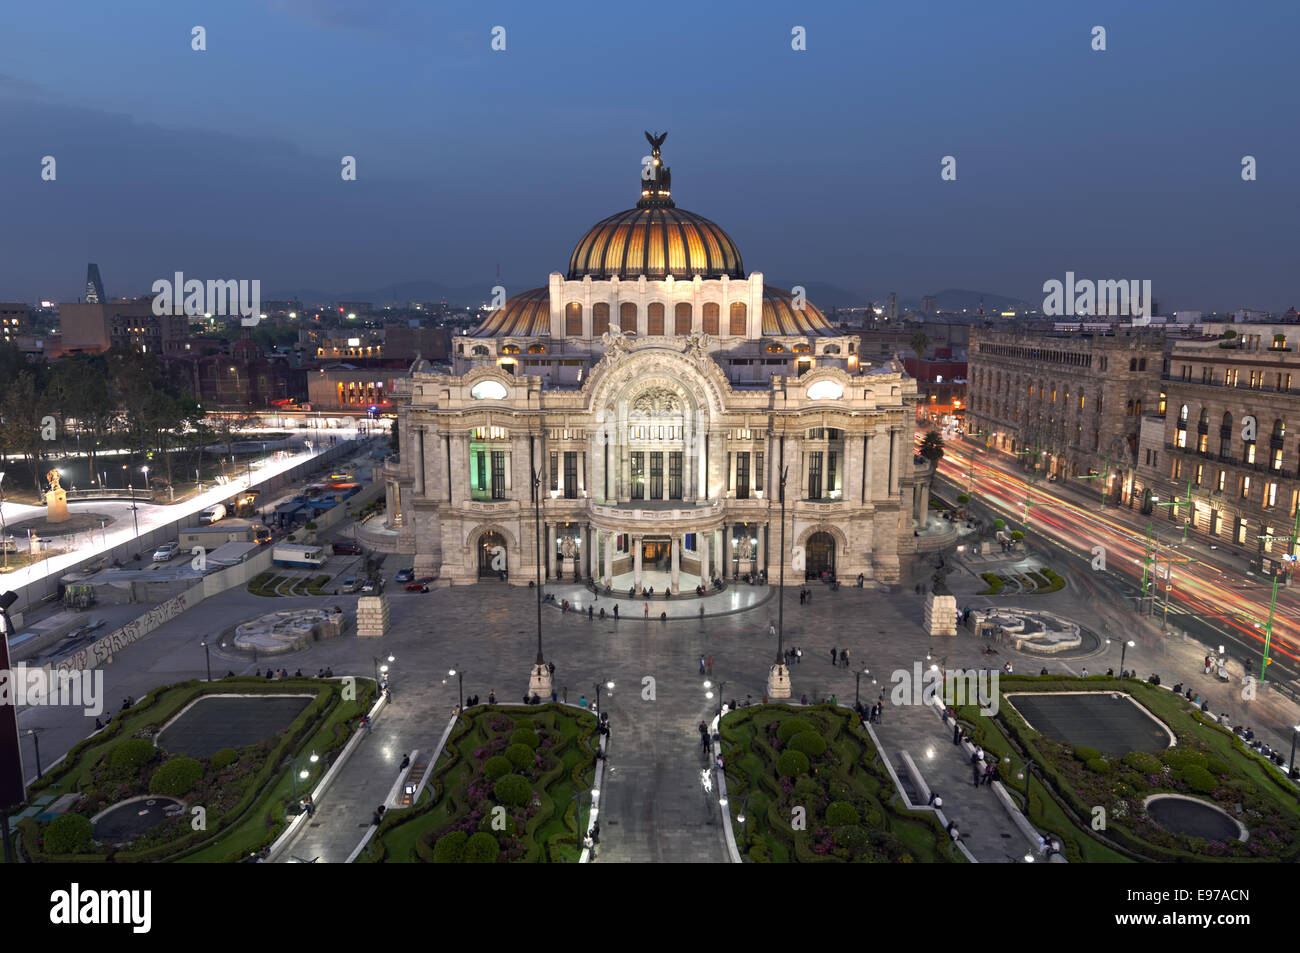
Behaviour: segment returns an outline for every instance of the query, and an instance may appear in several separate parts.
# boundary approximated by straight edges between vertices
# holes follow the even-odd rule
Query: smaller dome
[[[833,335],[837,333],[827,318],[818,308],[805,298],[802,310],[795,307],[794,297],[790,291],[764,285],[762,324],[762,334],[766,336],[789,335]]]
[[[506,337],[511,336],[528,337],[547,336],[550,332],[550,302],[549,287],[544,286],[523,292],[508,299],[504,307],[492,312],[473,333],[472,337]]]

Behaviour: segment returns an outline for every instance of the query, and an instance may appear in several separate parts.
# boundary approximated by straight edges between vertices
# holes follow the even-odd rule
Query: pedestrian
[[[593,619],[594,613],[594,607],[590,604],[587,609],[587,613],[588,615],[589,621]]]
[[[645,619],[648,620],[649,607],[648,602],[643,604],[643,614]]]
[[[699,616],[702,621],[705,614],[705,608],[703,604],[699,605]]]
[[[801,647],[796,647],[795,652],[795,658],[797,664],[801,664],[802,652]]]
[[[991,786],[993,779],[994,781],[995,768],[992,762],[985,764],[984,775],[984,782],[985,786]]]
[[[619,608],[617,602],[613,608],[613,615],[615,620],[617,621],[619,617]]]
[[[973,772],[973,780],[974,786],[980,786],[983,776],[983,772],[977,762],[973,764],[972,768]]]
[[[770,622],[768,632],[771,637],[776,637],[777,633],[776,627],[774,622]]]
[[[489,694],[488,703],[490,705],[495,705],[496,701],[496,698],[494,690],[490,690]]]
[[[555,665],[553,661],[548,663],[548,673],[553,677],[555,670]]]
[[[367,735],[372,734],[372,724],[368,714],[363,714],[361,719],[362,723],[366,730]]]
[[[580,696],[579,703],[580,707],[584,709],[587,707],[586,698],[585,700],[585,694]]]
[[[564,703],[567,704],[567,685],[562,690],[562,698]]]
[[[840,653],[840,662],[844,667],[848,667],[849,663],[849,653],[847,649],[843,649]]]
[[[955,745],[960,743],[961,739],[961,729],[960,725],[954,725],[954,729],[952,743]]]
[[[806,694],[801,695],[801,705],[808,706],[808,699]]]
[[[699,669],[699,674],[704,675],[706,672],[706,662],[705,658],[702,654],[698,659]]]
[[[711,676],[712,674],[713,661],[711,655],[706,661],[706,674]]]
[[[830,651],[831,658],[833,666],[837,665],[838,653],[836,648],[832,647]]]
[[[1082,677],[1087,679],[1088,675],[1088,671],[1086,667],[1082,668]]]
[[[552,688],[551,697],[551,703],[554,704],[557,702],[558,698],[556,691]]]

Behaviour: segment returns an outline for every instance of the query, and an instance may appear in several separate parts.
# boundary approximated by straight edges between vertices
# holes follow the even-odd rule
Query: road
[[[1089,564],[1097,563],[1098,545],[1104,550],[1105,573],[1136,597],[1141,593],[1145,574],[1148,595],[1156,597],[1154,613],[1163,615],[1167,601],[1169,624],[1216,633],[1206,640],[1234,646],[1233,657],[1252,660],[1257,675],[1265,652],[1265,629],[1273,586],[1249,571],[1244,560],[1232,554],[1215,550],[1199,539],[1184,540],[1181,524],[1171,523],[1162,511],[1148,517],[1122,506],[1102,506],[1100,496],[1063,483],[1050,483],[1041,478],[1028,485],[1017,461],[1009,455],[950,440],[938,468],[939,476],[963,491],[970,486],[974,505],[983,505],[1007,518],[1014,528],[1028,523],[1029,531],[1070,551]],[[1300,675],[1300,598],[1284,584],[1278,588],[1269,655],[1268,680],[1290,684]],[[1160,540],[1158,564],[1147,537]]]

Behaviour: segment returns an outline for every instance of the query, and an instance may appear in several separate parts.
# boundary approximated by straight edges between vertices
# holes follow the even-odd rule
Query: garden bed
[[[1204,718],[1181,696],[1144,682],[1103,677],[1080,679],[1003,676],[999,688],[1004,692],[1124,692],[1171,728],[1179,743],[1158,753],[1135,751],[1107,756],[1092,748],[1074,747],[1030,728],[1010,704],[1001,705],[995,717],[983,717],[972,707],[958,708],[958,717],[966,723],[974,741],[1003,759],[1008,787],[1023,799],[1025,757],[1034,762],[1030,818],[1035,825],[1058,836],[1070,861],[1137,860],[1168,862],[1239,861],[1294,862],[1300,855],[1300,815],[1295,790],[1271,764],[1249,750],[1237,736]],[[1210,841],[1175,832],[1158,824],[1143,808],[1144,800],[1155,794],[1180,794],[1212,803],[1249,829],[1249,840]],[[1097,807],[1105,810],[1105,830],[1092,829]]]
[[[509,863],[577,862],[582,849],[578,806],[592,788],[598,739],[594,715],[563,705],[545,705],[537,708],[476,706],[461,717],[446,744],[423,795],[413,808],[389,811],[360,861],[364,862]]]
[[[829,705],[802,707],[771,705],[745,708],[726,714],[721,725],[729,807],[739,851],[749,862],[828,862],[923,863],[964,861],[933,813],[908,811],[870,739],[853,711]],[[804,827],[796,830],[800,810],[804,812]]]

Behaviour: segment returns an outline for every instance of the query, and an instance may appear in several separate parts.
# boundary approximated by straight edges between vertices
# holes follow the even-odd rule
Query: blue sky
[[[894,289],[907,298],[955,286],[1039,299],[1043,282],[1072,270],[1081,277],[1150,279],[1164,310],[1300,305],[1297,271],[1300,147],[1296,46],[1300,5],[1280,2],[988,2],[512,3],[309,0],[125,3],[45,0],[0,11],[0,299],[78,296],[87,260],[99,262],[110,294],[141,293],[162,275],[262,278],[264,293],[305,286],[342,293],[415,280],[491,286],[498,265],[510,293],[543,284],[592,222],[635,204],[645,129],[669,131],[664,150],[678,204],[719,222],[739,244],[747,268],[792,282],[827,282],[880,295]],[[341,156],[357,156],[358,181],[340,179]],[[1242,155],[1257,157],[1258,182],[1241,181]],[[940,181],[942,156],[957,158],[957,181]],[[57,181],[40,181],[43,155],[57,158]],[[207,51],[190,50],[191,27],[207,28]],[[807,51],[791,51],[792,26],[807,27]],[[1092,26],[1107,28],[1107,51],[1090,50]],[[507,50],[491,51],[491,29],[505,26]]]

